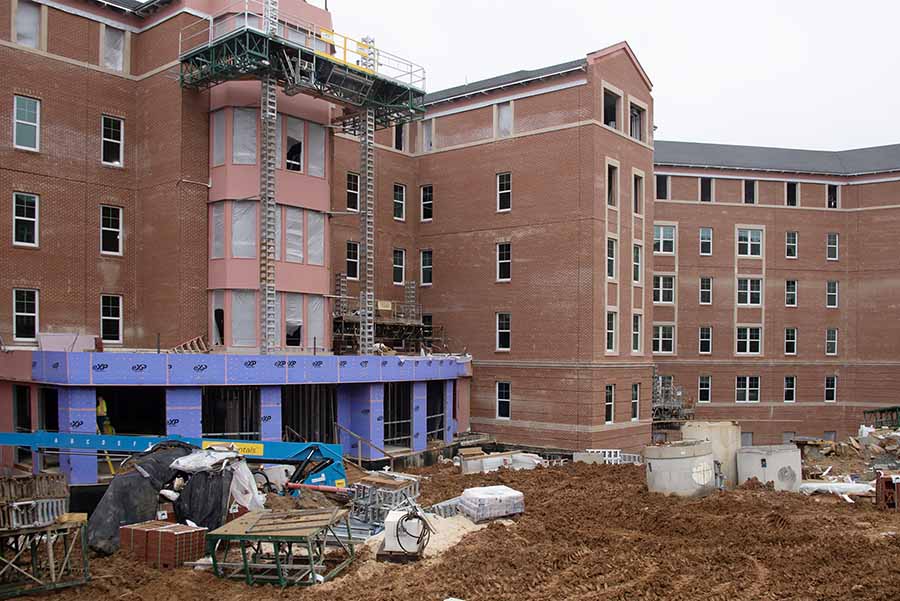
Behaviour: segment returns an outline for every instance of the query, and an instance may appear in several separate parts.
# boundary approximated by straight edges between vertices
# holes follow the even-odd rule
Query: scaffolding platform
[[[311,585],[330,580],[344,570],[354,558],[353,534],[347,509],[324,509],[298,510],[284,512],[251,512],[240,517],[207,535],[207,549],[212,558],[212,568],[215,575],[221,578],[243,579],[247,584],[277,584],[283,587],[293,585]]]
[[[412,120],[424,114],[425,74],[421,66],[379,49],[367,42],[356,40],[282,12],[279,16],[277,31],[274,35],[265,32],[265,4],[258,0],[240,0],[207,19],[200,19],[182,29],[179,36],[180,82],[183,87],[204,89],[226,81],[272,77],[288,96],[303,93],[337,103],[346,109],[336,118],[347,130],[357,133],[364,127],[364,109],[373,109],[376,129]]]
[[[30,527],[0,531],[0,599],[8,598],[82,585],[89,581],[89,564],[87,547],[86,522],[82,519],[38,527]]]

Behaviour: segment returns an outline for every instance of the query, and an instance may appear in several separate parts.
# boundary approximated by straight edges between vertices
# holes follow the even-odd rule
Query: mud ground
[[[187,569],[160,572],[117,555],[92,561],[93,581],[87,586],[41,598],[46,600],[119,599],[126,601],[264,601],[269,599],[401,601],[441,601],[450,596],[470,601],[583,600],[668,600],[847,599],[896,600],[900,585],[900,512],[880,512],[866,499],[852,506],[834,497],[807,497],[753,486],[697,500],[673,499],[647,493],[641,467],[573,464],[560,468],[463,476],[446,467],[421,470],[423,505],[456,496],[466,487],[502,483],[525,492],[526,514],[505,525],[497,523],[465,536],[461,542],[434,559],[402,565],[376,563],[364,550],[343,578],[310,589],[249,586]]]

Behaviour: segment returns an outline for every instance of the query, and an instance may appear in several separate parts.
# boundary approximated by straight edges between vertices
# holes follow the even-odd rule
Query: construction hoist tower
[[[361,250],[364,268],[360,294],[360,354],[373,352],[375,328],[375,169],[374,136],[376,130],[419,118],[424,112],[425,69],[406,60],[377,49],[371,39],[355,40],[279,11],[278,0],[245,0],[216,15],[197,21],[180,31],[180,83],[185,88],[204,89],[227,81],[257,79],[261,82],[260,117],[260,238],[259,242],[260,334],[260,352],[266,354],[277,347],[277,304],[275,283],[276,201],[275,193],[277,94],[279,86],[288,96],[303,93],[338,104],[343,109],[334,121],[347,132],[358,136],[360,143],[360,208]]]

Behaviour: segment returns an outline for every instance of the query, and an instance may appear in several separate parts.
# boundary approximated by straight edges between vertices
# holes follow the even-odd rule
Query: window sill
[[[421,286],[419,287],[425,288],[432,287],[432,283],[424,283],[419,285]]]
[[[396,286],[400,287],[405,286],[405,282],[393,282],[393,285]]]
[[[500,417],[498,416],[494,418],[499,421],[509,421],[512,419],[509,417]]]
[[[40,153],[40,151],[39,147],[37,148],[32,148],[15,145],[14,144],[14,149],[26,152],[38,154]]]
[[[39,244],[18,243],[14,242],[12,244],[13,247],[18,249],[33,250],[39,250],[40,248]]]
[[[359,277],[349,277],[349,275],[346,279],[349,281],[354,281],[358,282],[359,281]]]
[[[783,403],[786,404],[793,404],[797,401],[788,400],[784,400]]]
[[[21,343],[31,345],[36,345],[37,343],[37,339],[35,338],[15,338],[14,336],[13,341],[15,343]]]
[[[763,257],[760,255],[740,255],[740,254],[736,256],[740,259],[749,259],[762,260]]]
[[[355,213],[359,213],[359,209],[357,207],[356,209],[347,207],[349,208],[346,209],[347,212]]]
[[[494,353],[509,353],[510,351],[510,349],[496,349],[496,347]]]
[[[833,262],[837,262],[840,260],[836,258],[826,258],[826,261]]]
[[[711,257],[712,255],[712,253],[699,253],[699,256],[704,257]]]
[[[511,208],[509,209],[498,209],[497,208],[496,213],[509,213],[511,212]]]
[[[429,223],[433,221],[434,220],[430,218],[428,219],[422,219],[421,218],[420,223]]]
[[[407,220],[404,218],[393,217],[393,219],[394,221],[403,223]]]
[[[673,257],[677,255],[675,254],[677,253],[673,252],[653,251],[653,255],[656,256],[671,256]]]
[[[837,400],[826,400],[822,402],[829,404],[833,404],[837,403]]]
[[[604,425],[612,425],[616,422],[612,421],[606,421],[605,420]]]
[[[125,168],[124,164],[120,163],[109,163],[101,161],[101,166],[110,168],[119,169],[123,169]]]
[[[512,282],[511,281],[511,279],[498,279],[494,281],[496,282],[495,283],[503,284]]]
[[[798,257],[796,256],[785,256],[785,259],[788,260],[798,260]]]
[[[759,404],[760,401],[737,401],[736,399],[735,403],[738,404]]]
[[[712,306],[713,303],[709,302],[699,302],[698,305],[703,306]]]
[[[118,257],[120,258],[124,256],[124,253],[122,252],[117,253],[113,252],[104,251],[100,251],[100,255],[104,257]]]

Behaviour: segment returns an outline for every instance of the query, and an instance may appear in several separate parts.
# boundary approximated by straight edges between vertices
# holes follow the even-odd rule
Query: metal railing
[[[422,309],[420,304],[412,304],[402,301],[377,300],[375,306],[376,318],[387,318],[399,321],[404,320],[421,321],[422,317]],[[334,316],[337,317],[352,315],[358,316],[361,308],[360,299],[357,297],[348,296],[340,299],[341,303],[334,303],[335,311]]]
[[[357,441],[357,456],[356,465],[364,470],[362,463],[362,454],[363,444],[380,453],[389,460],[390,470],[394,472],[394,467],[395,455],[376,445],[370,440],[362,437],[338,423],[334,422],[336,444],[342,444],[341,439],[341,434],[345,433]]]
[[[425,90],[425,72],[423,67],[400,57],[376,48],[371,44],[314,24],[284,11],[280,11],[277,38],[294,45],[303,47],[329,60],[340,63],[362,72],[390,79],[408,86]],[[264,3],[259,0],[238,0],[208,18],[198,20],[182,29],[179,34],[179,56],[183,56],[238,31],[253,30],[265,36],[264,21]]]

